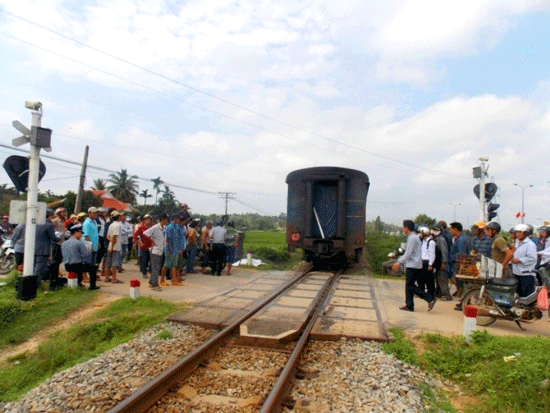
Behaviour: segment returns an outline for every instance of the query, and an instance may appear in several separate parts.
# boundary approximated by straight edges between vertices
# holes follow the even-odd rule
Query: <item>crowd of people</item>
[[[446,221],[440,221],[431,228],[425,227],[417,227],[412,220],[404,220],[402,229],[407,236],[405,252],[392,267],[395,272],[403,267],[406,277],[405,306],[399,308],[405,311],[414,311],[414,295],[428,302],[428,312],[434,307],[436,300],[451,301],[455,297],[461,297],[464,292],[463,282],[455,276],[455,267],[460,254],[484,256],[502,265],[502,278],[516,278],[518,282],[517,293],[519,297],[527,297],[535,291],[536,269],[550,264],[550,242],[546,242],[550,235],[550,227],[545,225],[536,230],[531,225],[519,224],[509,230],[511,240],[508,240],[501,235],[501,225],[496,222],[476,222],[472,229],[472,238],[464,233],[462,224],[458,222],[450,223],[448,232]],[[462,310],[460,302],[454,309]],[[451,295],[452,285],[455,289]]]
[[[236,252],[244,237],[243,232],[237,232],[232,221],[203,222],[191,217],[187,203],[183,203],[179,212],[171,214],[161,214],[156,217],[147,214],[133,222],[125,212],[103,208],[90,207],[86,213],[73,214],[68,219],[65,208],[47,209],[45,224],[37,225],[34,258],[34,271],[40,286],[44,280],[49,280],[51,289],[57,289],[65,283],[62,263],[67,273],[76,273],[78,284],[89,283],[89,290],[100,289],[96,282],[123,283],[118,274],[124,271],[123,264],[129,260],[133,250],[137,251],[138,264],[144,280],[148,278],[150,289],[159,290],[164,286],[181,286],[183,273],[193,273],[195,265],[200,265],[203,274],[207,274],[210,268],[213,275],[221,276],[224,267],[230,275],[232,264],[241,258]],[[11,234],[17,267],[20,272],[24,261],[25,224],[19,224]]]

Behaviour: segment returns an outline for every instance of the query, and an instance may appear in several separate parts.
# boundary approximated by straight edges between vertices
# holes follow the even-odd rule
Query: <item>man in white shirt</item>
[[[147,237],[152,240],[151,259],[151,276],[149,280],[150,287],[155,290],[160,291],[161,289],[159,285],[159,273],[160,273],[165,245],[165,230],[169,220],[167,214],[162,214],[159,218],[159,222],[155,225],[143,232],[143,236]]]
[[[115,210],[111,214],[112,222],[109,227],[106,238],[109,242],[107,250],[107,254],[105,259],[106,275],[105,282],[118,283],[122,283],[122,281],[117,278],[117,267],[121,252],[121,222],[125,217]]]

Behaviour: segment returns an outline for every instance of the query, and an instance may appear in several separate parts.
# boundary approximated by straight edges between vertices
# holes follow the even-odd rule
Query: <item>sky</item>
[[[223,213],[226,205],[219,192],[232,192],[228,213],[256,212],[273,216],[286,212],[286,175],[297,169],[319,166],[339,166],[367,172],[371,184],[367,200],[367,219],[398,224],[419,214],[469,225],[480,219],[480,207],[472,188],[478,183],[471,173],[481,157],[488,157],[488,179],[499,187],[494,201],[500,204],[498,220],[507,228],[519,223],[523,193],[525,221],[536,226],[550,219],[548,159],[550,149],[550,0],[468,0],[443,2],[434,0],[310,1],[122,1],[0,0],[0,158],[19,153],[10,142],[21,134],[10,125],[16,119],[30,127],[31,115],[24,101],[40,101],[43,105],[42,126],[52,129],[52,158],[41,158],[48,169],[38,189],[60,194],[77,189],[85,145],[90,146],[86,186],[123,168],[139,177],[140,190],[154,191],[151,179],[159,177],[170,186],[179,201],[188,203],[195,214]],[[11,183],[5,171],[0,170],[0,183]]]

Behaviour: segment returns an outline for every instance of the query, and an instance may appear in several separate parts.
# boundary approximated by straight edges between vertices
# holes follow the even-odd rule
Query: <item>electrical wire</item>
[[[272,117],[222,98],[162,74],[97,48],[40,24],[8,11],[4,10],[4,13],[27,23],[35,26],[101,54],[160,78],[216,100],[271,121],[320,138],[351,149],[360,151],[367,154],[386,160],[425,171],[433,174],[444,175],[463,180],[466,179],[443,171],[438,171],[373,152],[351,145],[299,127],[289,123]],[[314,144],[306,143],[315,146]]]

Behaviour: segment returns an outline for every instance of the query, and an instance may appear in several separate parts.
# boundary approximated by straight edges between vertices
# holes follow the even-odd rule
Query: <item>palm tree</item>
[[[148,194],[148,190],[146,189],[145,189],[140,193],[140,197],[144,198],[144,205],[146,205],[146,199],[153,196],[150,194]]]
[[[106,181],[100,178],[94,180],[92,188],[94,190],[105,190],[107,186]]]
[[[108,182],[112,184],[108,186],[108,188],[113,196],[123,202],[132,203],[136,204],[136,197],[138,194],[138,185],[136,181],[139,178],[135,175],[129,176],[126,169],[121,169],[121,171],[114,174],[110,174],[109,177]]]
[[[164,183],[164,181],[159,177],[155,179],[150,180],[153,182],[153,189],[156,190],[155,205],[159,204],[158,203],[158,195],[161,191],[160,185]]]

